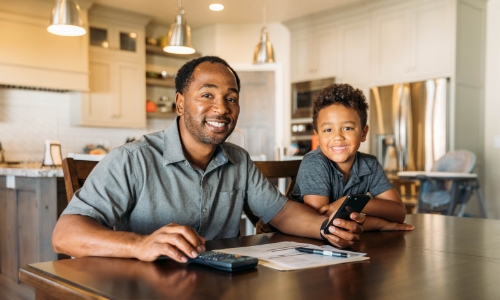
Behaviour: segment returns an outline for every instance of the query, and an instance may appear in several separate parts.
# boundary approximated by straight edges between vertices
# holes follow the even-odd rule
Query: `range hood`
[[[2,38],[2,47],[0,47],[0,83],[2,87],[57,91],[88,91],[89,87],[88,70],[88,35],[77,37],[66,37],[50,34],[47,30],[54,1],[42,0],[3,0],[0,9],[0,34]],[[79,0],[78,2],[81,8],[85,23],[87,23],[87,11],[93,2],[89,0]]]

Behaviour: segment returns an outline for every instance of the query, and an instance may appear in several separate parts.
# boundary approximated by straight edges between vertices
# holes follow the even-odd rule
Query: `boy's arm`
[[[329,204],[329,198],[328,196],[310,195],[304,195],[303,200],[304,198],[304,204],[305,204],[311,207],[317,211],[321,213],[320,210],[324,206]]]
[[[400,222],[391,222],[386,220],[382,218],[367,215],[366,220],[363,225],[363,231],[372,231],[379,230],[383,231],[408,230],[413,230],[414,227],[412,225]],[[345,200],[347,196],[345,196],[330,204],[328,204],[329,198],[325,196],[311,195],[305,195],[304,198],[304,203],[310,206],[315,209],[320,213],[329,216],[333,213],[337,211],[340,206]],[[381,204],[386,206],[386,203]],[[385,199],[380,201],[386,201]],[[367,207],[363,211],[364,213]]]
[[[319,214],[312,208],[304,204],[289,200],[269,223],[284,233],[292,235],[321,239],[320,231],[322,224],[327,218]],[[336,219],[333,226],[330,227],[330,234],[322,234],[333,245],[340,248],[347,248],[352,246],[358,241],[363,230],[363,224],[365,220],[365,215],[358,213],[351,213],[351,220]]]
[[[406,216],[406,210],[399,195],[394,188],[382,193],[371,199],[365,207],[362,212],[369,216],[380,218],[390,222],[403,223]],[[326,204],[318,209],[317,209],[319,213],[324,214],[328,216],[337,211],[340,206],[344,201],[347,196],[345,196],[330,204]],[[306,198],[311,196],[304,196],[304,202]],[[319,195],[314,197],[320,197]]]
[[[363,231],[370,231],[381,230],[379,231],[413,230],[414,227],[412,225],[400,222],[391,222],[381,218],[367,215],[366,220],[363,225]],[[304,202],[308,205],[315,209],[320,213],[326,215],[330,217],[332,213],[336,212],[347,196],[345,196],[330,204],[325,204],[322,206],[313,206],[316,205],[320,205],[323,203],[328,203],[328,197],[324,196],[308,195],[304,197]]]
[[[370,200],[363,210],[363,212],[367,215],[380,218],[386,220],[390,222],[403,223],[405,219],[406,215],[406,210],[402,201],[399,195],[396,190],[393,188],[378,195]]]
[[[410,231],[414,229],[414,226],[410,224],[405,223],[401,223],[391,222],[385,220],[377,217],[367,216],[365,218],[365,222],[363,225],[363,230],[366,231],[374,231],[378,230],[383,231],[399,231],[397,230],[406,231]]]

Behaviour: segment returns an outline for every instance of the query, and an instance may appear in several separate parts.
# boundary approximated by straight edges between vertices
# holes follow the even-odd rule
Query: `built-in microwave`
[[[291,126],[291,141],[298,150],[292,155],[303,155],[315,148],[317,143],[314,141],[313,136],[314,132],[312,124],[313,106],[314,98],[319,91],[335,82],[334,78],[326,78],[324,79],[293,83],[292,86],[292,103]]]
[[[292,84],[292,109],[291,116],[292,120],[295,119],[312,118],[312,114],[313,102],[315,95],[322,89],[334,83],[336,79],[332,78],[323,78],[325,79],[311,80],[313,81],[297,82]]]

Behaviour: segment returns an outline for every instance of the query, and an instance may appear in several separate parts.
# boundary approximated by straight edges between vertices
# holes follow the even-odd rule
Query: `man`
[[[246,151],[234,145],[223,143],[235,128],[239,113],[239,100],[240,82],[236,73],[223,59],[208,56],[196,59],[187,63],[180,69],[176,78],[176,109],[179,116],[171,127],[162,132],[145,135],[139,142],[127,144],[112,151],[97,165],[83,187],[76,193],[56,225],[53,236],[54,251],[76,257],[87,256],[131,257],[146,261],[152,261],[163,255],[180,262],[187,262],[186,256],[193,258],[205,249],[205,239],[237,237],[243,204],[247,203],[255,215],[287,234],[323,239],[338,247],[348,247],[358,240],[365,219],[363,214],[352,213],[352,221],[337,219],[333,224],[346,230],[330,227],[331,234],[321,236],[320,231],[328,219],[306,205],[289,200],[258,171]]]

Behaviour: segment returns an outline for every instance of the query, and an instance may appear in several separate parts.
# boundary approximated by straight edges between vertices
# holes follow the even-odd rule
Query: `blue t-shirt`
[[[303,159],[297,177],[295,186],[291,196],[292,199],[299,202],[304,202],[303,195],[316,195],[329,197],[331,203],[344,196],[351,194],[369,194],[374,197],[388,190],[393,188],[376,157],[368,154],[357,152],[355,160],[352,166],[349,178],[346,183],[336,163],[332,161],[322,153],[319,148],[306,154]]]

